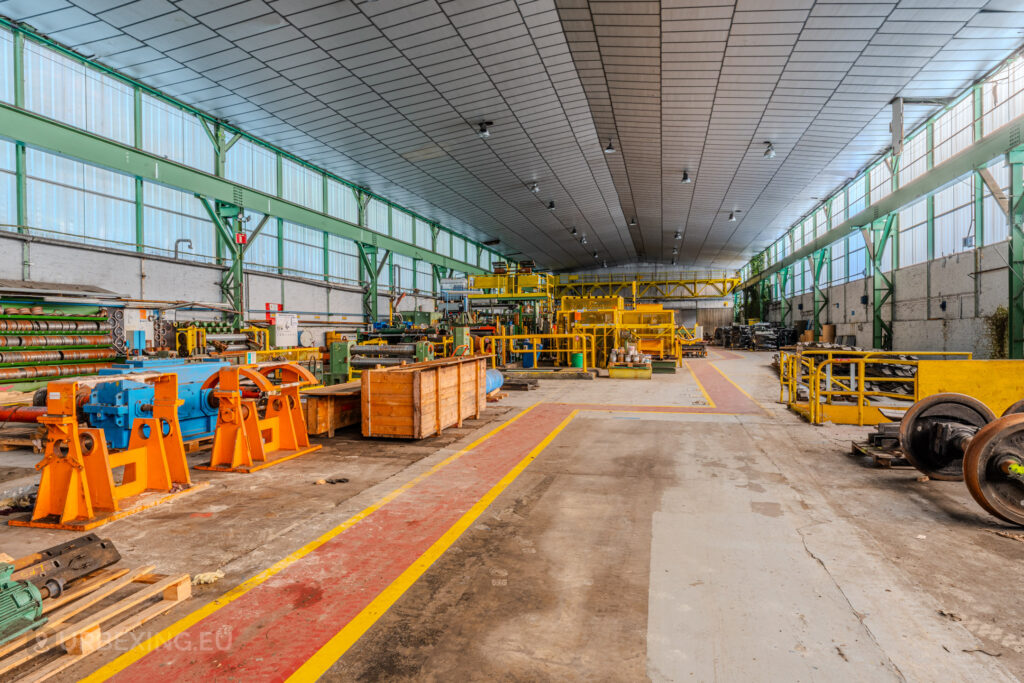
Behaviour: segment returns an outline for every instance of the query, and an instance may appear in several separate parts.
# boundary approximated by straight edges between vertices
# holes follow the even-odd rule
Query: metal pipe
[[[206,337],[207,342],[247,342],[249,339],[247,335],[234,333],[221,333],[217,334],[207,334]]]
[[[377,358],[359,357],[353,357],[350,362],[351,367],[358,368],[372,368],[376,366],[397,366],[405,363],[407,359],[395,357],[381,357]]]
[[[183,243],[187,243],[187,247],[191,250],[193,250],[193,245],[191,239],[187,238],[180,238],[175,241],[174,246],[174,259],[177,260],[179,259],[179,245]]]
[[[354,355],[371,355],[394,356],[404,356],[411,357],[415,356],[416,344],[395,344],[393,345],[353,345],[350,352]]]

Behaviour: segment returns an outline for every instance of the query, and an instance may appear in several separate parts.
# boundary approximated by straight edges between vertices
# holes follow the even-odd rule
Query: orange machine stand
[[[214,388],[213,396],[219,400],[217,428],[215,432],[210,464],[196,467],[202,470],[249,473],[286,461],[321,448],[320,444],[311,446],[302,412],[299,394],[300,388],[317,383],[315,376],[301,366],[288,363],[270,363],[266,364],[230,366],[223,368],[203,385],[205,389]],[[267,396],[266,414],[261,419],[256,399],[243,397],[242,380],[250,381],[260,393]],[[269,378],[275,374],[281,382],[277,385]]]
[[[47,440],[43,459],[35,466],[41,473],[38,496],[30,520],[9,520],[9,525],[84,531],[149,508],[168,500],[207,487],[207,483],[193,485],[190,479],[176,410],[182,401],[178,399],[177,375],[171,373],[138,378],[154,385],[155,395],[150,418],[135,419],[127,450],[109,452],[102,429],[80,427],[76,413],[77,380],[56,380],[47,385],[47,414],[39,419],[47,427]],[[120,485],[114,483],[114,468],[124,468]]]

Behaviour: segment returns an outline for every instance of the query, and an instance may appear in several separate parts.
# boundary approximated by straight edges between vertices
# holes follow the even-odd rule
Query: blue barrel
[[[529,352],[520,353],[522,360],[522,367],[525,369],[535,367],[535,354]],[[534,347],[534,342],[530,340],[526,340],[521,343],[521,348],[527,351],[531,351],[535,348],[539,350],[543,348],[543,344],[539,342]]]
[[[486,390],[484,392],[488,394],[500,388],[503,384],[504,378],[501,372],[495,369],[489,369],[486,371],[485,384]]]

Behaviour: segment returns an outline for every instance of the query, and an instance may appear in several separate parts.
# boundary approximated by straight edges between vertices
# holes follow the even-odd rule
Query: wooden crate
[[[436,360],[364,371],[362,375],[361,404],[362,435],[369,437],[410,438],[419,439],[439,434],[447,427],[461,426],[464,420],[478,417],[486,405],[486,356],[478,355]]]
[[[336,430],[350,425],[357,424],[360,420],[360,395],[361,385],[358,381],[318,388],[302,392],[305,402],[305,417],[308,434],[333,437]]]

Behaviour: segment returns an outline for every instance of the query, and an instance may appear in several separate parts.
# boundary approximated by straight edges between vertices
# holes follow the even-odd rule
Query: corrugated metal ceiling
[[[594,265],[593,250],[610,263],[671,259],[674,231],[683,231],[680,265],[736,267],[888,145],[888,102],[894,97],[953,96],[1020,45],[1024,16],[1009,0],[912,0],[842,3],[813,0],[534,0],[377,0],[330,2],[323,0],[5,0],[0,11],[78,50],[330,170],[479,239],[501,238],[502,246],[558,269]],[[473,129],[480,120],[494,121],[491,138],[482,141]],[[908,127],[929,113],[929,108],[908,109]],[[778,155],[772,161],[762,158],[764,140],[772,140]],[[589,237],[584,247],[568,233],[571,225]],[[611,138],[619,153],[602,153]],[[679,182],[686,169],[694,182]]]

